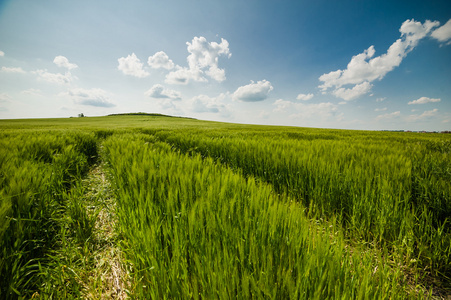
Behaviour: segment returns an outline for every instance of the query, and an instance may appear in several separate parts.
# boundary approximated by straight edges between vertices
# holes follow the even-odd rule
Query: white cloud
[[[3,51],[0,51],[0,57],[3,57],[5,54]]]
[[[368,93],[371,89],[373,85],[368,82],[363,82],[363,83],[356,85],[352,88],[345,88],[341,87],[334,90],[333,93],[336,97],[342,98],[343,100],[348,101],[356,99],[361,96]]]
[[[71,72],[66,72],[65,74],[57,73],[50,73],[46,70],[44,70],[40,69],[40,70],[33,71],[32,73],[38,75],[38,79],[46,81],[51,83],[62,84],[68,84],[72,82],[72,81],[77,78],[70,73]]]
[[[200,70],[184,68],[177,66],[177,71],[170,72],[165,78],[165,82],[169,84],[188,84],[190,80],[201,82],[205,82],[208,80],[202,76],[202,72]]]
[[[165,83],[176,84],[186,84],[191,80],[195,81],[206,82],[207,80],[204,76],[204,74],[217,81],[221,82],[225,80],[225,70],[218,67],[219,56],[231,57],[228,40],[221,39],[221,43],[212,42],[210,43],[203,37],[194,37],[191,43],[187,41],[187,49],[190,54],[187,58],[188,64],[188,68],[177,66],[177,70],[170,73],[166,76]]]
[[[436,21],[432,22],[428,20],[423,23],[413,20],[406,20],[401,26],[399,30],[401,34],[401,38],[395,41],[389,48],[386,53],[374,58],[375,50],[373,45],[360,54],[353,56],[346,69],[333,71],[322,75],[318,78],[322,83],[319,87],[326,92],[329,88],[338,89],[345,85],[358,85],[366,82],[369,83],[375,80],[381,80],[388,72],[392,71],[395,67],[399,66],[405,56],[417,46],[418,42],[429,34],[433,28],[440,24]],[[337,94],[343,93],[343,89],[342,91]]]
[[[190,54],[187,59],[188,60],[189,68],[192,70],[200,70],[207,69],[206,74],[215,80],[221,82],[225,80],[225,70],[218,68],[218,60],[219,56],[223,55],[229,58],[232,56],[229,49],[229,44],[227,40],[221,38],[221,43],[212,42],[208,43],[204,37],[194,37],[191,43],[187,42],[187,49]]]
[[[176,104],[178,102],[181,100],[181,93],[176,91],[164,88],[161,84],[155,84],[149,90],[144,93],[146,96],[151,97],[157,99],[156,103],[164,110],[168,110],[170,111],[165,113],[175,114],[181,114],[182,112]]]
[[[203,113],[218,113],[226,109],[226,107],[222,102],[225,97],[225,94],[221,94],[217,97],[210,97],[206,95],[199,95],[194,97],[190,100],[192,109],[194,112]]]
[[[418,99],[413,101],[408,102],[409,105],[416,104],[423,104],[430,103],[439,102],[442,100],[439,98],[432,98],[426,97],[422,97]]]
[[[173,69],[175,65],[174,65],[173,61],[169,59],[168,55],[165,52],[161,51],[156,53],[148,58],[148,65],[151,67],[156,69],[160,68],[169,69],[167,70]]]
[[[385,108],[376,108],[375,111],[378,112],[383,111],[387,111],[387,107],[383,107]]]
[[[387,97],[379,97],[381,98],[377,98],[376,101],[377,102],[382,102],[387,99],[385,98]]]
[[[64,93],[61,93],[60,96],[68,96],[73,99],[76,103],[84,105],[99,107],[113,107],[116,105],[111,102],[110,96],[109,98],[109,93],[102,89],[95,88],[91,89],[73,88],[75,89],[71,89]]]
[[[272,111],[277,112],[287,112],[290,108],[294,107],[294,103],[292,102],[281,99],[278,99],[272,104],[276,106],[276,108]]]
[[[441,24],[437,21],[426,20],[423,24],[412,19],[413,20],[406,20],[402,25],[399,31],[401,32],[401,36],[404,36],[407,43],[407,47],[415,47],[420,39],[424,38],[431,32],[433,28],[437,27]]]
[[[438,28],[432,32],[431,36],[441,42],[445,42],[449,41],[450,44],[451,42],[451,18],[446,24]]]
[[[307,101],[313,98],[315,96],[312,94],[301,94],[303,93],[299,94],[296,98],[298,100],[302,100]]]
[[[225,70],[223,69],[221,69],[216,66],[211,66],[206,72],[206,74],[215,80],[219,82],[221,82],[225,80],[226,79],[225,74]]]
[[[253,102],[262,101],[266,99],[268,95],[273,89],[273,87],[270,82],[266,80],[256,82],[252,81],[251,80],[251,84],[245,85],[240,87],[234,92],[233,97],[234,100],[239,100],[247,102]]]
[[[274,102],[274,104],[276,107],[273,111],[275,112],[290,113],[290,118],[301,119],[319,118],[323,119],[327,119],[331,117],[336,115],[338,109],[337,105],[329,102],[308,104],[302,103],[295,103],[287,100],[279,99]]]
[[[181,100],[181,96],[180,92],[174,91],[175,90],[165,89],[162,85],[158,84],[155,84],[152,88],[145,92],[145,95],[154,98],[167,98],[175,100]]]
[[[78,68],[78,65],[69,62],[69,61],[66,57],[62,56],[56,56],[53,62],[59,67],[63,67],[69,69],[69,70],[73,69]]]
[[[422,114],[418,115],[410,115],[407,119],[407,121],[414,122],[420,121],[432,118],[437,115],[438,109],[434,109],[432,110],[423,112]]]
[[[182,113],[181,108],[176,105],[178,101],[168,98],[157,98],[157,100],[155,101],[162,109],[167,110],[166,113],[171,114],[178,114]]]
[[[396,111],[396,112],[384,114],[382,115],[378,115],[376,118],[375,117],[376,121],[387,120],[391,120],[400,117],[401,114],[400,111]]]
[[[23,73],[21,74],[27,73],[20,67],[2,67],[1,70],[2,72],[13,73]]]
[[[134,76],[140,78],[146,77],[150,74],[149,73],[143,69],[143,65],[134,53],[131,54],[126,57],[122,57],[118,59],[119,66],[118,64],[118,69],[124,73],[124,74]]]
[[[369,48],[362,53],[352,57],[351,61],[349,62],[346,70],[341,70],[333,71],[327,74],[320,76],[319,80],[324,82],[325,84],[318,86],[324,91],[331,87],[340,87],[344,85],[351,84],[359,84],[366,81],[372,81],[376,79],[381,76],[380,73],[372,72],[370,64],[366,61],[370,58],[375,54],[374,46],[370,46]],[[380,72],[382,70],[376,70]]]
[[[169,109],[173,111],[179,111],[179,109],[174,103],[171,99],[165,98],[167,99],[160,99],[160,101],[158,103],[162,109]]]

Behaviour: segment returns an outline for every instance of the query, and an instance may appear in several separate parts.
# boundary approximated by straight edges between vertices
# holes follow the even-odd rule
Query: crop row
[[[255,132],[251,134],[230,134],[224,131],[172,131],[150,132],[159,139],[166,142],[183,153],[197,153],[225,164],[247,176],[255,176],[271,184],[278,193],[285,193],[308,208],[309,215],[318,218],[327,218],[334,216],[340,220],[346,230],[347,237],[393,250],[403,264],[425,268],[433,274],[451,277],[451,227],[450,223],[451,209],[451,143],[442,140],[409,138],[395,139],[374,134],[374,139],[359,135],[331,136],[318,135],[305,137],[299,135],[273,134]]]
[[[96,153],[96,141],[94,135],[89,133],[67,131],[61,132],[25,132],[1,133],[0,143],[0,295],[2,299],[15,299],[19,297],[30,298],[33,292],[40,286],[44,285],[46,280],[43,273],[42,264],[47,260],[51,250],[55,248],[56,240],[61,231],[60,220],[67,213],[68,197],[71,188],[86,172]],[[79,217],[73,222],[83,222]]]
[[[374,252],[348,248],[340,231],[340,226],[333,221],[317,223],[309,220],[302,205],[283,195],[278,195],[270,185],[258,181],[251,177],[245,178],[210,158],[203,159],[199,154],[191,156],[174,152],[167,144],[155,142],[153,137],[135,134],[109,137],[104,143],[104,153],[116,191],[120,229],[126,254],[133,267],[134,285],[131,289],[135,298],[277,298],[321,299],[328,298],[404,298],[400,285],[402,272],[392,270]]]

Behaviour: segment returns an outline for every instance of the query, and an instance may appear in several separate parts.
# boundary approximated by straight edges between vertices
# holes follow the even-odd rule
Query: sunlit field
[[[447,298],[451,292],[451,135],[395,132],[359,131],[244,125],[202,121],[192,119],[143,114],[59,119],[0,120],[0,299],[59,299],[76,298],[99,299],[250,299],[390,299]]]

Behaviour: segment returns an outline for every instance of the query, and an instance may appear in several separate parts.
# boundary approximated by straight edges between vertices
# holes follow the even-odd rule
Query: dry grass
[[[116,201],[112,193],[109,181],[105,175],[102,165],[96,165],[90,172],[85,181],[88,186],[88,191],[85,198],[92,204],[88,208],[91,214],[97,214],[95,228],[91,241],[97,246],[93,256],[94,266],[81,284],[84,288],[86,299],[127,299],[127,287],[129,284],[129,277],[126,266],[123,262],[123,257],[120,249],[117,244],[117,235],[116,231],[117,219],[115,211],[116,209]]]

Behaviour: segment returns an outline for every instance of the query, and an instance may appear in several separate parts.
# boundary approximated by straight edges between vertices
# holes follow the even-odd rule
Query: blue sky
[[[190,1],[104,1],[0,0],[0,119],[19,118],[68,117],[83,113],[89,117],[124,112],[152,112],[227,122],[333,128],[366,129],[451,130],[451,1]]]

